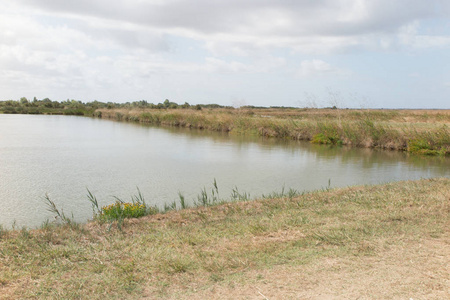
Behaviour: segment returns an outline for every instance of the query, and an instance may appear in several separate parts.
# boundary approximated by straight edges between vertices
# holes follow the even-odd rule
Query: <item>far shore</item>
[[[320,144],[341,145],[402,151],[425,155],[437,155],[446,156],[450,155],[450,110],[408,110],[338,109],[254,108],[230,109],[216,108],[195,110],[171,109],[143,109],[118,108],[114,109],[98,109],[94,112],[94,116],[101,118],[140,123],[201,129],[215,131],[222,131],[240,135],[253,135],[271,138],[278,138],[309,141]]]
[[[239,135],[252,135],[266,137],[310,141],[317,144],[346,145],[354,147],[376,148],[409,152],[414,154],[450,156],[450,109],[344,109],[335,107],[325,108],[263,107],[245,106],[237,108],[215,104],[203,104],[191,105],[187,102],[180,105],[166,99],[163,103],[153,104],[144,100],[124,103],[102,102],[96,101],[85,103],[76,100],[54,101],[47,98],[40,100],[34,98],[32,102],[23,96],[20,100],[0,101],[0,114],[52,114],[85,116],[140,123],[201,129],[226,132]]]

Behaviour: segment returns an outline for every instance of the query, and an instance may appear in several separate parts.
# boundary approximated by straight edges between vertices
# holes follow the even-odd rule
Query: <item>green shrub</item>
[[[429,141],[423,138],[415,138],[417,139],[410,140],[408,143],[408,151],[412,153],[427,155],[438,155],[440,154],[438,150],[434,149]]]
[[[146,204],[144,198],[139,189],[137,195],[132,196],[132,202],[125,202],[115,196],[117,202],[100,208],[98,202],[97,198],[88,190],[88,200],[91,202],[94,216],[94,218],[103,221],[113,221],[117,220],[120,222],[126,218],[138,218],[146,215],[150,215],[158,213],[159,211],[157,207],[149,206]]]
[[[314,135],[311,141],[312,143],[321,144],[325,144],[342,145],[342,140],[340,140],[338,136],[333,135],[329,136],[324,134],[325,133],[321,133]]]
[[[116,203],[106,206],[102,207],[101,213],[99,216],[100,219],[111,220],[117,220],[127,218],[138,218],[146,215],[147,209],[145,204],[137,203],[124,203],[117,201]]]

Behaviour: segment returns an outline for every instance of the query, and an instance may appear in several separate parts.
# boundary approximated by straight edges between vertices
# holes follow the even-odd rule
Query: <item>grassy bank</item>
[[[450,110],[363,110],[319,109],[284,109],[280,108],[264,109],[218,109],[184,110],[118,109],[99,109],[93,114],[97,117],[122,121],[137,122],[149,124],[184,127],[229,132],[233,134],[248,134],[269,137],[311,141],[315,143],[324,144],[349,145],[359,147],[368,147],[407,151],[414,153],[429,155],[450,155]]]
[[[231,203],[208,207],[199,207],[148,216],[138,219],[125,219],[120,228],[99,221],[77,226],[49,226],[36,230],[0,230],[0,299],[36,298],[68,299],[72,298],[95,299],[103,298],[234,299],[238,298],[261,299],[330,297],[357,298],[445,299],[449,292],[450,234],[450,179],[432,179],[394,183],[376,186],[353,187],[308,193],[300,196]]]
[[[159,125],[174,126],[229,132],[232,134],[249,135],[311,141],[320,144],[346,145],[406,151],[426,155],[450,155],[450,110],[392,110],[316,109],[273,107],[269,108],[253,107],[246,107],[238,109],[213,104],[192,106],[187,103],[180,105],[167,100],[162,103],[152,104],[144,100],[130,103],[105,103],[96,101],[87,103],[75,100],[53,101],[47,98],[40,100],[35,98],[31,101],[24,97],[19,100],[0,101],[0,114],[55,114],[91,116],[116,120]]]

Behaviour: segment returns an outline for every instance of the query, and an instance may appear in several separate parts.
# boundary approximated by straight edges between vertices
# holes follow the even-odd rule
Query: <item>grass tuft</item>
[[[50,198],[48,194],[44,195],[44,200],[47,206],[47,210],[55,215],[55,221],[60,221],[65,224],[69,225],[69,226],[74,228],[78,226],[78,225],[74,220],[73,213],[71,217],[67,217],[62,209],[60,210],[59,210],[54,202]]]

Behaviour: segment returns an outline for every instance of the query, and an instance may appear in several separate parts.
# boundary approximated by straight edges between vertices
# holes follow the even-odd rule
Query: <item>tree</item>
[[[164,107],[168,108],[170,104],[170,101],[167,99],[166,99],[163,104],[164,106]]]

